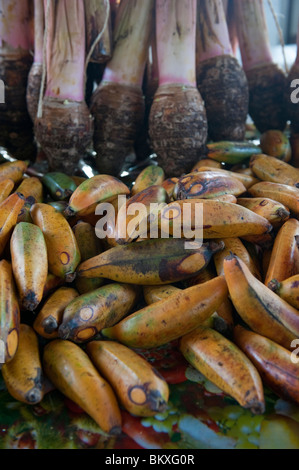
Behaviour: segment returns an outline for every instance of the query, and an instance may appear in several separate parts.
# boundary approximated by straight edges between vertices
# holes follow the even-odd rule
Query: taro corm
[[[122,0],[117,10],[116,24],[114,30],[114,47],[112,59],[107,64],[103,78],[92,98],[91,111],[95,121],[94,148],[97,154],[97,168],[101,174],[118,175],[127,158],[135,153],[134,146],[142,127],[144,120],[145,107],[142,86],[145,69],[154,21],[154,0]]]
[[[14,157],[23,160],[32,158],[35,148],[33,144],[33,129],[32,122],[28,113],[26,99],[27,82],[28,76],[32,63],[32,57],[30,51],[33,45],[31,14],[31,6],[29,0],[16,1],[17,0],[0,0],[0,68],[1,90],[5,96],[1,96],[0,113],[0,145],[7,148]]]
[[[209,131],[209,138],[214,141],[243,141],[245,137],[247,119],[248,115],[249,97],[248,82],[244,71],[234,54],[230,40],[228,27],[222,0],[199,0],[197,12],[197,84],[206,107]]]
[[[274,129],[283,131],[287,124],[284,97],[284,92],[286,80],[285,74],[273,60],[267,25],[265,15],[263,0],[235,0],[235,7],[236,19],[239,42],[243,65],[248,80],[250,96],[249,103],[249,113],[258,130],[262,133],[268,130]]]
[[[157,156],[159,165],[163,167],[167,175],[173,177],[189,172],[201,156],[207,140],[208,133],[206,112],[203,100],[198,90],[196,82],[196,0],[156,0],[156,26],[159,73],[159,87],[155,95],[150,115],[149,130],[152,146]]]
[[[93,120],[85,100],[85,65],[86,53],[84,0],[72,0],[71,6],[69,0],[46,0],[47,48],[47,80],[45,94],[35,122],[35,131],[36,139],[48,158],[49,166],[52,171],[60,171],[70,175],[74,174],[80,160],[92,146],[93,130]]]

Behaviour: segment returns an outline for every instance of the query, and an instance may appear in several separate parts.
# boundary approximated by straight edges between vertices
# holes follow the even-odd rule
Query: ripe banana
[[[224,277],[218,277],[204,284],[193,287],[174,294],[168,298],[146,307],[129,316],[113,327],[102,331],[103,336],[109,339],[115,340],[131,348],[138,348],[149,349],[161,346],[179,338],[191,332],[210,317],[224,301],[228,294],[226,283]]]
[[[167,405],[169,398],[169,388],[166,382],[158,373],[151,364],[138,354],[125,346],[112,341],[92,341],[87,346],[87,353],[93,363],[100,373],[111,385],[124,409],[135,416],[142,417],[150,417],[166,411]]]
[[[247,330],[240,326],[237,326],[234,331],[234,341],[238,346],[247,356],[255,366],[259,372],[265,384],[275,392],[280,397],[288,401],[291,400],[299,405],[299,365],[292,362],[292,352],[284,348],[272,341],[262,336]]]
[[[114,392],[109,384],[102,378],[85,352],[77,345],[68,341],[58,340],[54,340],[47,344],[44,350],[43,359],[43,363],[45,374],[57,389],[63,394],[83,409],[87,414],[91,416],[105,434],[113,435],[120,434],[122,422],[119,406]]]
[[[299,189],[299,170],[293,166],[274,157],[272,157],[262,154],[251,157],[250,166],[255,175],[261,180],[280,184],[292,186]]]
[[[285,280],[280,282],[274,279],[268,284],[268,287],[280,297],[299,311],[299,274],[291,277]]]
[[[41,402],[44,396],[44,381],[40,355],[39,348],[38,338],[35,332],[30,326],[21,323],[19,333],[19,342],[17,351],[13,359],[8,363],[3,365],[2,370],[2,375],[8,391],[12,397],[21,402],[30,405],[35,405]]]
[[[195,165],[194,166],[192,170],[192,173],[199,170],[204,167],[205,168],[220,169],[224,168],[223,167],[222,163],[215,160],[213,160],[209,158],[203,158]]]
[[[260,147],[250,143],[251,142],[231,142],[222,142],[212,143],[207,145],[207,158],[231,165],[236,165],[242,163],[247,160],[251,158],[252,155],[260,154],[261,152]]]
[[[259,373],[251,362],[237,346],[217,332],[211,329],[204,327],[200,327],[188,335],[183,337],[180,342],[180,350],[188,362],[196,369],[225,393],[233,397],[243,408],[250,409],[253,414],[263,414],[265,410],[265,405],[263,385]]]
[[[290,213],[289,209],[282,204],[271,199],[265,198],[239,198],[237,203],[242,206],[267,219],[271,224],[275,228],[280,228],[290,217]]]
[[[82,343],[94,338],[103,329],[113,326],[130,313],[136,304],[139,298],[139,289],[134,286],[114,283],[107,285],[99,289],[87,294],[74,299],[65,309],[63,314],[62,321],[59,327],[58,331],[60,339],[66,339],[71,340],[77,343]]]
[[[18,187],[17,190],[18,193],[23,194],[26,200],[29,199],[29,202],[39,203],[43,202],[43,186],[39,179],[36,177],[28,177],[30,178],[25,178]]]
[[[38,226],[43,233],[47,247],[49,271],[53,274],[64,279],[68,282],[72,282],[74,280],[77,267],[80,263],[81,257],[77,242],[74,234],[69,224],[65,218],[51,206],[46,204],[36,204],[32,207],[31,216],[34,224]]]
[[[275,157],[281,160],[286,162],[290,162],[292,158],[292,150],[290,140],[288,136],[284,133],[278,130],[270,130],[265,132],[261,135],[260,144],[262,152],[268,156]]]
[[[253,276],[245,264],[234,255],[224,261],[224,268],[225,278],[228,286],[230,297],[239,315],[246,324],[255,332],[271,339],[286,348],[290,349],[292,341],[298,337],[299,331],[299,312],[284,301],[261,282]]]
[[[299,266],[298,262],[299,254],[297,238],[299,235],[299,221],[292,218],[287,221],[279,231],[276,237],[272,251],[268,268],[265,279],[265,285],[267,285],[274,279],[279,282],[283,281],[299,273]]]
[[[17,287],[20,301],[20,305],[22,309],[33,312],[38,307],[42,300],[45,286],[48,274],[48,259],[46,243],[42,232],[39,227],[29,223],[19,223],[15,228],[11,237],[10,248],[13,272]]]
[[[20,322],[20,312],[12,270],[10,263],[3,259],[0,263],[0,329],[1,351],[1,362],[6,363],[12,360],[16,353],[18,346]]]
[[[165,179],[165,175],[164,171],[161,167],[154,165],[150,165],[143,170],[138,176],[132,189],[131,194],[133,196],[145,190],[152,186],[161,186]]]
[[[271,199],[280,203],[287,207],[291,213],[296,216],[299,216],[299,189],[294,187],[282,184],[276,183],[266,182],[262,182],[253,186],[248,190],[250,195],[254,197],[258,197],[267,198]]]
[[[222,168],[218,169],[216,169],[212,167],[207,166],[203,166],[194,171],[201,172],[214,172],[212,173],[217,174],[231,178],[236,179],[240,181],[246,189],[248,189],[255,184],[256,184],[260,181],[257,178],[249,174],[241,173],[239,172],[226,170]]]
[[[129,195],[130,191],[127,186],[116,178],[108,175],[98,175],[91,178],[82,183],[74,192],[70,198],[68,207],[65,212],[67,216],[86,216],[94,213],[98,204],[105,202],[109,202],[121,195]]]
[[[9,178],[9,179],[13,180],[15,184],[17,184],[21,182],[25,173],[28,168],[28,162],[22,161],[13,161],[15,162],[10,162],[2,163],[0,166],[0,178],[1,180]]]
[[[24,197],[18,193],[14,193],[5,200],[0,206],[0,256],[2,255],[7,244],[11,236],[13,230],[17,223],[18,216],[25,203]]]
[[[250,254],[245,246],[242,241],[238,238],[227,238],[222,240],[225,245],[224,250],[214,255],[214,260],[217,273],[219,276],[224,274],[223,264],[225,259],[231,254],[235,255],[239,258],[244,262],[251,272],[257,279],[261,280],[261,275],[256,266]]]
[[[50,296],[45,302],[43,306],[37,315],[34,321],[33,326],[34,330],[43,338],[50,340],[51,339],[59,339],[58,330],[59,327],[62,322],[63,314],[65,310],[68,306],[79,294],[75,289],[67,287],[60,287],[53,293]]]
[[[238,238],[251,235],[261,235],[268,234],[272,231],[273,227],[266,219],[239,205],[221,201],[198,199],[191,200],[177,201],[170,204],[161,211],[158,223],[162,234],[170,232],[171,235],[178,231],[184,236],[184,226],[193,230],[197,227],[198,229],[202,228],[202,232],[203,239],[220,239],[233,237]],[[203,213],[203,225],[201,224],[200,211],[202,207]]]
[[[143,293],[145,301],[147,305],[150,305],[159,301],[166,299],[173,294],[177,293],[181,291],[181,289],[171,285],[168,285],[164,286],[144,286],[143,289]]]
[[[165,189],[168,195],[170,201],[171,200],[173,199],[174,190],[176,185],[179,180],[179,179],[175,177],[173,178],[169,178],[163,182],[161,186]]]
[[[219,243],[211,241],[204,244],[197,244],[198,248],[194,245],[192,250],[186,248],[186,240],[182,239],[155,239],[113,248],[90,260],[81,264],[78,269],[78,277],[94,278],[99,277],[119,282],[138,285],[159,285],[170,284],[181,281],[195,275],[207,266],[216,252],[223,249],[223,243]]]
[[[246,189],[242,182],[230,175],[223,174],[218,170],[213,171],[199,171],[181,177],[176,185],[174,192],[174,200],[197,199],[208,199],[226,195],[233,195],[238,197],[247,192]]]

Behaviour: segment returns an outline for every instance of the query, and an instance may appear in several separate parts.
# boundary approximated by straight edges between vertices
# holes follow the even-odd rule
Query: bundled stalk
[[[43,73],[43,58],[44,36],[45,23],[44,0],[34,0],[34,59],[29,73],[26,98],[28,111],[33,123],[37,115],[38,106]]]
[[[196,81],[196,61],[195,57],[196,41],[196,0],[157,0],[156,9],[156,22],[157,48],[159,71],[159,87],[156,93],[150,114],[149,131],[153,149],[157,155],[159,165],[164,168],[169,177],[179,176],[183,173],[188,173],[199,159],[201,155],[207,140],[207,118],[203,100],[197,88]]]
[[[47,26],[47,81],[45,94],[35,122],[35,132],[37,140],[48,158],[50,170],[64,172],[69,175],[74,174],[79,161],[92,145],[93,129],[93,121],[85,100],[85,61],[86,57],[85,34],[85,21],[84,0],[75,0],[70,8],[68,0],[47,0],[46,22]]]
[[[253,120],[258,130],[262,133],[268,130],[274,129],[283,131],[286,126],[286,113],[284,99],[284,94],[286,79],[285,74],[273,60],[263,4],[263,0],[242,1],[235,1],[237,27],[240,49],[242,57],[243,67],[247,76],[250,94],[249,105],[249,113]]]
[[[207,113],[210,139],[214,141],[228,140],[233,141],[243,141],[245,136],[249,102],[249,93],[246,75],[239,62],[234,55],[231,43],[222,0],[201,0],[198,2],[197,21],[197,82],[199,90],[205,103]]]
[[[238,50],[239,44],[237,32],[237,28],[235,12],[235,7],[234,0],[223,0],[224,12],[225,10],[229,35],[233,53],[236,57]]]
[[[114,34],[114,50],[112,60],[107,64],[102,81],[95,92],[92,99],[91,110],[95,120],[94,147],[97,154],[97,168],[102,173],[113,175],[118,175],[127,157],[135,154],[134,145],[143,124],[145,109],[142,86],[153,24],[154,12],[154,0],[144,0],[140,3],[133,0],[123,0],[118,8]]]
[[[31,43],[30,4],[29,0],[15,1],[17,0],[1,0],[0,5],[0,71],[2,96],[0,102],[0,145],[7,148],[17,159],[28,159],[32,158],[34,151],[32,122],[28,113],[26,100],[27,80],[32,63],[32,58],[30,53]]]
[[[109,0],[85,0],[86,34],[87,39],[86,42],[86,51],[88,55],[91,50],[90,61],[99,64],[105,63],[111,59],[112,51],[111,20],[111,16],[110,12],[107,27],[105,26],[107,11],[107,3],[109,7]],[[103,34],[100,34],[103,29]]]

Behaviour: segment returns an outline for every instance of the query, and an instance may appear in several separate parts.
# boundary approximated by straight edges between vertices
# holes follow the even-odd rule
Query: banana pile
[[[249,143],[224,142],[208,145],[206,154],[188,175],[166,179],[162,168],[151,164],[141,172],[131,189],[115,176],[98,175],[88,179],[53,172],[43,176],[30,176],[29,162],[13,161],[0,164],[0,352],[1,370],[8,392],[18,401],[31,405],[39,404],[50,390],[56,389],[79,406],[110,436],[122,431],[121,409],[135,416],[150,417],[165,412],[169,401],[169,384],[140,353],[174,342],[187,362],[242,406],[255,414],[263,414],[265,410],[264,385],[281,397],[299,404],[299,362],[294,360],[294,350],[299,341],[299,170],[292,166],[286,141],[282,152],[272,152],[264,135],[259,148]],[[194,230],[197,224],[196,209],[199,204],[203,211],[202,231],[203,243],[194,242],[190,250],[182,221]],[[142,204],[145,211],[141,217],[133,216],[135,204]],[[151,230],[153,219],[158,236],[153,238]],[[115,220],[108,217],[109,207],[113,209]],[[167,222],[170,236],[163,236]],[[106,235],[99,238],[99,226]],[[107,211],[98,211],[101,204]]]

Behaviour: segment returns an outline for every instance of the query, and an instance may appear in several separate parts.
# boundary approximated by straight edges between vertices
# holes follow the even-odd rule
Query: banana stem
[[[44,2],[43,0],[34,0],[34,63],[39,64],[43,64],[43,57],[44,35],[45,21]]]
[[[243,65],[245,71],[250,70],[259,65],[272,63],[273,61],[268,31],[263,3],[263,0],[250,0],[248,1],[238,0],[235,2],[236,12],[236,19],[239,42]]]
[[[142,86],[143,77],[149,49],[151,33],[153,29],[154,0],[144,0],[140,1],[130,0],[122,0],[117,10],[117,14],[114,32],[114,50],[112,59],[107,65],[103,78],[103,82],[110,82],[120,84],[138,86]]]
[[[198,2],[197,15],[197,61],[200,62],[207,60],[211,58],[226,55],[233,55],[225,13],[222,0],[201,0]]]
[[[15,0],[0,0],[0,46],[2,50],[15,50],[20,49],[20,55],[23,55],[22,50],[27,54],[30,49],[31,45],[30,13],[29,2],[28,0],[19,1]]]
[[[47,19],[49,27],[47,41],[47,84],[45,96],[62,100],[71,100],[81,102],[84,100],[85,94],[85,21],[84,0],[73,0],[71,8],[66,0],[60,0],[57,2],[54,0],[50,0],[49,16]]]
[[[179,84],[192,86],[196,86],[196,0],[157,0],[156,7],[157,50],[158,55],[159,67],[160,86],[164,85]]]

